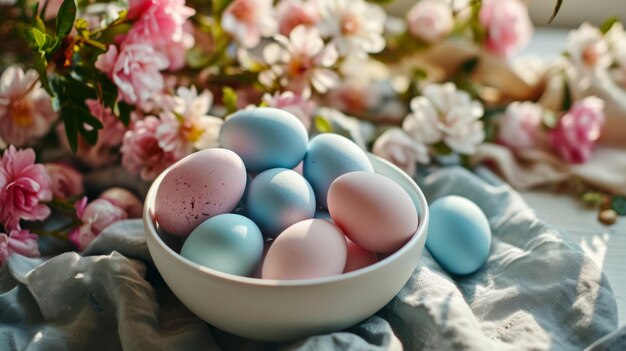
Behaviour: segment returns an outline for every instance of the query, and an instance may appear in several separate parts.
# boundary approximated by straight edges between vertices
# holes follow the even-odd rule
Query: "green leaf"
[[[49,41],[49,36],[38,29],[33,27],[26,29],[26,34],[29,39],[31,44],[37,51],[41,52],[45,51],[47,45]]]
[[[563,99],[561,109],[563,111],[568,111],[573,103],[570,89],[569,84],[569,82],[566,75],[564,73],[563,77],[564,81],[563,90]]]
[[[599,28],[602,33],[605,34],[612,28],[614,24],[616,24],[619,20],[616,16],[612,16],[608,18],[600,25],[600,27]]]
[[[56,41],[53,49],[58,48],[67,35],[71,32],[73,26],[76,18],[76,5],[75,0],[64,0],[59,9],[56,20]]]
[[[558,119],[556,115],[551,111],[547,109],[544,109],[542,115],[542,124],[548,129],[553,129],[556,125],[558,121]]]
[[[556,0],[556,3],[554,8],[553,13],[548,21],[549,25],[554,20],[560,9],[562,4],[563,0]]]
[[[313,121],[315,129],[321,133],[329,133],[333,132],[333,129],[331,124],[327,119],[322,116],[317,115],[319,116],[315,116]]]
[[[433,151],[438,155],[448,155],[452,154],[453,150],[442,141],[435,144],[433,144]]]
[[[122,101],[121,101],[116,104],[116,105],[118,112],[118,118],[123,122],[125,126],[128,126],[130,122],[130,116],[133,109],[132,106]]]
[[[620,216],[626,215],[626,197],[617,195],[618,196],[613,196],[611,202],[611,208],[617,212]]]
[[[34,67],[38,74],[43,87],[49,95],[53,97],[54,93],[50,85],[47,74],[47,62],[44,56],[36,56],[34,59]]]
[[[72,105],[69,105],[61,110],[61,115],[63,119],[65,127],[66,136],[68,140],[71,150],[76,153],[78,146],[78,130],[77,115]]]
[[[597,207],[599,207],[604,203],[605,195],[602,194],[597,192],[590,191],[584,193],[581,198],[584,203],[590,206]]]
[[[232,113],[236,111],[237,111],[237,103],[238,97],[236,93],[232,88],[228,87],[224,87],[222,90],[223,96],[223,103],[226,108],[228,114]]]
[[[471,74],[475,69],[479,62],[479,58],[477,57],[472,57],[467,60],[460,65],[460,71],[466,74]]]

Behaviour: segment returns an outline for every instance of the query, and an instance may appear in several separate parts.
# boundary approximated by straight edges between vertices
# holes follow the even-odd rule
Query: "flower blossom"
[[[222,14],[221,24],[224,31],[230,33],[244,48],[252,48],[257,46],[260,42],[262,36],[270,36],[276,33],[278,24],[273,13],[272,0],[235,0],[229,4]]]
[[[15,253],[27,257],[36,257],[41,256],[38,247],[37,236],[31,233],[27,230],[12,229],[8,235],[4,233],[0,233],[0,267],[7,260],[10,255]]]
[[[142,44],[151,46],[154,50],[164,54],[168,59],[169,69],[174,70],[182,68],[185,63],[185,56],[186,50],[192,47],[194,43],[193,35],[185,27],[188,18],[195,14],[195,10],[185,5],[185,0],[131,0],[129,4],[129,17],[137,18],[123,42],[122,46],[133,44]]]
[[[514,102],[508,105],[499,125],[498,141],[506,145],[515,150],[520,150],[532,148],[535,144],[536,137],[539,131],[543,112],[541,106],[532,102]]]
[[[530,40],[533,30],[532,22],[529,17],[526,5],[521,0],[483,0],[480,11],[479,16],[480,23],[487,29],[487,35],[485,45],[488,50],[498,55],[505,57],[509,57],[513,55],[526,45]]]
[[[284,0],[279,2],[276,8],[276,17],[278,21],[279,33],[287,37],[293,29],[299,25],[312,26],[316,25],[321,19],[319,12],[318,3],[313,1],[295,0]]]
[[[273,96],[268,93],[263,95],[262,100],[265,103],[270,107],[281,109],[289,112],[296,116],[303,123],[307,130],[311,127],[311,121],[315,108],[315,103],[307,97],[299,94],[295,94],[289,91],[286,91],[281,93],[275,92]]]
[[[321,7],[320,11],[322,19],[318,25],[321,34],[325,37],[331,37],[333,42],[341,55],[346,56],[354,55],[363,57],[370,53],[377,53],[383,50],[385,46],[385,41],[382,35],[386,18],[386,14],[380,6],[368,3],[364,0],[325,0],[321,2]]]
[[[597,69],[604,69],[608,68],[612,61],[608,44],[600,30],[587,23],[583,23],[578,29],[568,33],[566,50],[569,54],[569,58],[575,67],[584,71],[589,71]]]
[[[138,218],[142,217],[143,207],[142,203],[137,196],[128,190],[118,187],[114,187],[108,189],[99,195],[99,198],[107,200],[124,211],[126,213],[128,218]]]
[[[131,173],[139,173],[144,180],[152,180],[160,173],[178,160],[187,154],[180,153],[180,150],[166,151],[160,146],[160,141],[157,136],[157,130],[163,122],[154,116],[148,116],[143,119],[135,122],[132,128],[125,133],[123,143],[121,148],[122,156],[122,163]]]
[[[17,150],[12,144],[0,158],[0,222],[6,230],[21,229],[20,220],[43,220],[49,216],[51,210],[43,202],[52,200],[51,178],[47,173],[43,165],[35,163],[35,152],[31,149]]]
[[[471,99],[468,93],[457,89],[455,85],[451,83],[433,84],[426,87],[422,92],[422,96],[414,97],[410,103],[412,112],[405,118],[402,128],[419,143],[432,144],[442,141],[451,149],[462,154],[473,154],[476,150],[476,146],[483,142],[485,135],[481,118],[483,114],[483,108],[480,102]]]
[[[397,166],[411,176],[415,175],[417,163],[428,164],[430,160],[428,149],[425,145],[417,142],[408,135],[400,128],[392,128],[385,131],[374,143],[372,150],[373,153],[388,160]]]
[[[560,118],[556,126],[550,133],[550,141],[553,148],[564,160],[570,163],[584,163],[590,159],[596,142],[600,135],[602,127],[604,123],[604,101],[596,97],[587,97],[574,103],[570,109]]]
[[[127,218],[127,214],[122,209],[105,199],[96,199],[87,205],[87,197],[84,197],[75,203],[76,213],[77,217],[81,221],[81,225],[74,229],[68,234],[68,238],[79,250],[83,250],[105,229],[110,225],[116,222]]]
[[[160,71],[169,68],[169,60],[165,55],[157,51],[149,45],[145,44],[130,44],[123,46],[118,55],[118,50],[116,46],[110,45],[107,52],[99,56],[95,64],[96,68],[107,74],[118,88],[121,98],[127,103],[136,105],[146,112],[150,111],[153,107],[154,103],[153,99],[160,94],[164,87],[164,80]]]
[[[276,81],[283,87],[297,94],[310,95],[311,86],[320,93],[324,93],[330,88],[334,87],[339,81],[339,75],[331,69],[338,58],[337,52],[333,44],[325,45],[317,29],[300,25],[291,32],[288,38],[278,34],[274,37],[278,43],[272,43],[265,48],[263,55],[266,62],[270,65],[270,69],[262,72],[259,77],[262,84],[271,87]]]
[[[213,97],[210,91],[205,90],[199,96],[195,87],[188,88],[180,86],[177,90],[177,95],[165,97],[167,107],[165,111],[160,115],[162,122],[157,129],[156,136],[158,138],[160,147],[167,152],[174,152],[180,154],[188,154],[192,152],[193,148],[200,149],[204,149],[218,146],[219,131],[223,122],[222,119],[207,115],[212,104]]]
[[[21,146],[31,141],[46,134],[49,130],[52,123],[58,115],[53,111],[50,97],[41,86],[37,73],[33,70],[24,71],[17,66],[9,66],[0,77],[0,136],[6,143]]]
[[[46,163],[45,168],[52,181],[51,186],[54,198],[63,199],[68,199],[82,194],[84,191],[82,174],[72,167],[68,165],[60,163]]]
[[[416,3],[407,14],[407,20],[409,31],[413,36],[422,40],[428,43],[435,43],[443,39],[452,32],[454,23],[454,19],[452,15],[452,8],[447,4],[440,0],[423,0]]]

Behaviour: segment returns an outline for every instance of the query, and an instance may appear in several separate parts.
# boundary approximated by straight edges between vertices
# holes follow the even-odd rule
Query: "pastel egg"
[[[235,152],[241,157],[248,171],[254,173],[258,173],[273,168],[295,168],[305,155],[308,141],[308,134],[306,129],[297,117],[286,111],[273,108],[252,108],[239,111],[227,118],[221,128],[219,139],[222,146]]]
[[[313,217],[316,207],[315,196],[311,187],[304,177],[292,170],[278,168],[265,171],[256,176],[251,182],[246,201],[247,215],[258,225],[265,236],[271,238],[275,237],[282,231],[294,223]]]
[[[304,177],[308,180],[315,191],[318,205],[327,208],[327,195],[329,187],[336,178],[346,173],[357,171],[362,171],[373,172],[373,167],[364,151],[356,144],[347,138],[334,133],[327,133],[318,135],[312,139],[308,147],[304,162],[303,169]]]
[[[378,255],[375,253],[364,249],[359,246],[351,240],[347,239],[347,257],[346,264],[344,268],[344,273],[351,272],[368,266],[378,262]]]
[[[483,211],[473,202],[463,197],[457,196],[445,196],[435,201],[429,206],[430,212],[430,219],[429,230],[426,242],[426,246],[433,257],[443,268],[450,273],[460,275],[470,274],[480,268],[488,257],[491,245],[491,231],[489,223]]]
[[[247,276],[253,273],[261,260],[264,246],[262,234],[256,224],[244,216],[233,214],[223,214],[208,219],[202,223],[188,236],[183,245],[181,251],[182,256],[200,265],[223,272],[238,275]]]
[[[157,222],[168,233],[181,236],[188,236],[194,228],[209,218],[216,215],[230,212],[236,207],[244,192],[246,185],[246,171],[243,163],[237,154],[229,150],[216,148],[196,152],[175,163],[167,172],[161,182],[156,193],[154,214]]]
[[[366,250],[378,253],[387,253],[395,251],[405,244],[417,230],[418,224],[418,219],[416,207],[407,192],[394,181],[380,174],[367,172],[352,172],[340,176],[332,183],[328,192],[328,210],[335,223],[342,229],[348,238]]]
[[[286,280],[318,278],[342,273],[347,259],[347,247],[344,235],[338,227],[327,221],[319,219],[310,219],[294,224],[278,235],[269,249],[263,264],[262,279],[277,279]]]

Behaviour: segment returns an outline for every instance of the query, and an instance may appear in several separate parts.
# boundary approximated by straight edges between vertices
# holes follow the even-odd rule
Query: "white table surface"
[[[573,238],[604,272],[608,278],[616,297],[620,325],[626,324],[626,217],[619,217],[617,223],[611,226],[605,226],[598,222],[596,210],[586,208],[576,199],[566,194],[557,194],[545,191],[523,191],[522,195],[526,201],[535,211],[538,216]],[[536,29],[532,41],[522,54],[536,54],[545,59],[555,58],[562,52],[566,44],[567,29]]]

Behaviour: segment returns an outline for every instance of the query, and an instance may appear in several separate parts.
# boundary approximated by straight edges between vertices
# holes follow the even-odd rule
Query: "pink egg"
[[[345,266],[347,255],[347,249],[345,237],[341,230],[331,222],[319,219],[308,219],[292,225],[279,234],[271,246],[263,263],[262,274],[262,279],[277,279],[281,280],[310,279],[341,274]]]
[[[369,251],[362,248],[352,241],[347,238],[347,259],[346,264],[344,269],[344,273],[351,272],[368,266],[378,262],[378,255],[374,252]]]
[[[392,252],[402,247],[417,230],[418,220],[416,207],[407,192],[394,181],[380,174],[367,172],[351,172],[338,177],[331,185],[328,192],[328,210],[333,220],[344,232],[348,238],[366,250],[379,253],[385,253]]]
[[[157,191],[155,201],[155,219],[164,230],[172,235],[187,236],[201,223],[207,219],[216,215],[230,212],[236,207],[244,192],[246,184],[246,172],[243,162],[238,155],[230,150],[216,148],[199,151],[186,157],[172,166],[162,180]]]

